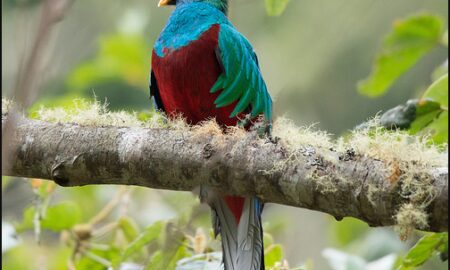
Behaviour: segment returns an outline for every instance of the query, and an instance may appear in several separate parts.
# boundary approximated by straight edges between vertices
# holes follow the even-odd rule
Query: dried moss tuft
[[[301,127],[296,126],[293,121],[284,117],[280,117],[273,123],[273,136],[280,138],[280,141],[285,145],[287,149],[294,150],[298,149],[299,146],[304,146],[309,145],[315,147],[319,147],[328,149],[334,146],[330,136],[327,132],[316,130],[314,127],[314,125]]]
[[[425,229],[428,225],[428,215],[424,209],[412,203],[408,203],[401,206],[395,217],[397,225],[395,226],[396,230],[399,234],[401,240],[405,241],[411,234],[415,229]]]
[[[194,138],[202,139],[206,137],[212,136],[219,136],[223,135],[223,131],[222,129],[214,118],[213,119],[207,120],[200,123],[199,125],[193,126],[191,130],[192,130]]]
[[[9,100],[5,98],[2,98],[2,115],[5,114],[7,114],[12,105],[12,101]]]
[[[139,121],[136,113],[131,113],[123,111],[111,112],[107,109],[108,103],[101,103],[97,101],[91,102],[79,99],[81,100],[74,100],[74,106],[69,108],[46,108],[42,107],[36,112],[36,117],[41,120],[50,122],[67,123],[76,123],[80,125],[91,126],[116,126],[120,127],[124,126],[137,127],[143,126],[143,122]]]
[[[423,228],[427,226],[427,221],[425,208],[431,203],[439,191],[436,190],[432,182],[433,178],[430,173],[434,169],[444,167],[448,167],[447,155],[448,151],[448,145],[439,146],[428,143],[428,138],[423,136],[413,136],[404,131],[387,131],[379,126],[377,118],[371,120],[366,128],[359,130],[353,131],[351,135],[345,142],[341,139],[339,149],[344,149],[351,146],[359,154],[375,159],[382,160],[386,165],[388,178],[386,179],[392,185],[400,185],[400,189],[399,195],[408,202],[401,206],[395,218],[397,222],[401,239],[406,239],[414,228]],[[369,187],[369,201],[373,200],[372,198],[379,188],[375,187]]]

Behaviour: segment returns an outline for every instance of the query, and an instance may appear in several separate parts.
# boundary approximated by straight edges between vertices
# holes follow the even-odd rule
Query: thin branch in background
[[[63,19],[75,0],[45,0],[42,5],[41,15],[38,28],[30,51],[23,62],[19,65],[19,69],[15,88],[13,94],[14,103],[10,109],[11,112],[15,112],[14,116],[8,118],[6,122],[2,125],[2,172],[10,167],[9,157],[11,156],[10,140],[16,127],[17,119],[17,112],[25,111],[38,97],[42,74],[44,64],[44,55],[47,48],[55,25]]]
[[[117,192],[117,193],[113,199],[95,216],[89,221],[90,226],[93,226],[99,223],[111,214],[111,213],[121,201],[128,191],[129,191],[127,187],[123,186],[121,186]]]
[[[97,225],[108,217],[119,205],[124,207],[125,208],[127,204],[123,206],[124,202],[128,200],[132,189],[130,187],[122,186],[118,188],[118,189],[116,194],[89,222],[85,224],[77,224],[70,232],[70,239],[74,241],[72,254],[67,263],[69,270],[75,269],[77,257],[83,255],[88,256],[93,255],[88,251],[91,249],[101,249],[107,247],[107,246],[91,242],[91,239],[103,237],[108,233],[114,231],[118,226],[118,222],[114,221],[106,224],[99,228],[94,229],[94,226]],[[100,263],[107,262],[104,258],[99,257],[94,259],[101,259]]]
[[[131,199],[131,194],[133,193],[134,189],[134,187],[126,187],[125,193],[122,198],[122,202],[119,206],[119,216],[122,217],[126,216],[128,212]]]

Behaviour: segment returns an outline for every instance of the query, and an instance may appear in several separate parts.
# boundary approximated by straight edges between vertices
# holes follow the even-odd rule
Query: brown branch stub
[[[197,133],[191,129],[182,130],[158,128],[96,126],[84,126],[72,123],[54,123],[20,118],[14,138],[10,143],[15,150],[12,169],[1,173],[6,175],[47,179],[51,179],[63,186],[75,186],[97,184],[137,185],[153,188],[189,191],[204,183],[225,193],[245,196],[256,195],[267,202],[306,208],[331,214],[338,219],[349,216],[363,220],[371,226],[387,226],[399,223],[397,215],[401,206],[409,203],[423,206],[419,213],[426,217],[426,228],[419,222],[405,225],[429,231],[448,231],[448,194],[448,168],[430,168],[412,172],[401,171],[389,161],[370,157],[350,148],[345,151],[309,145],[300,145],[294,149],[287,149],[282,139],[276,143],[259,138],[255,133],[232,135],[211,135],[206,132]],[[400,216],[412,216],[407,211]],[[391,180],[394,171],[396,181]]]

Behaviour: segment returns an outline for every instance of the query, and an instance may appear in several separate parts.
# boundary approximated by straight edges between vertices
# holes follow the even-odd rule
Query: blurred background
[[[300,125],[314,125],[338,136],[380,112],[401,104],[421,93],[431,82],[430,73],[447,58],[447,50],[443,47],[436,48],[396,82],[388,93],[381,97],[372,99],[357,93],[356,84],[370,73],[374,59],[383,39],[397,19],[421,12],[429,12],[443,17],[447,28],[448,0],[340,0],[292,0],[283,14],[277,17],[267,16],[263,0],[232,0],[229,15],[235,27],[249,39],[258,55],[262,72],[274,101],[275,117],[286,115]],[[157,0],[76,1],[65,17],[56,27],[44,56],[39,75],[40,91],[37,100],[29,109],[30,114],[42,107],[70,106],[75,98],[95,99],[108,102],[110,110],[123,110],[141,112],[152,111],[148,89],[152,46],[171,12],[171,8],[157,8]],[[348,217],[339,223],[327,214],[279,205],[268,204],[263,215],[265,229],[282,248],[283,255],[291,267],[303,265],[309,269],[332,269],[334,251],[339,250],[349,256],[354,256],[370,262],[391,254],[401,254],[407,251],[420,235],[415,235],[403,243],[392,228],[370,228],[365,224]],[[2,6],[2,97],[11,96],[20,66],[29,51],[35,35],[40,15],[41,1],[21,0],[3,0]],[[136,187],[126,191],[132,193],[120,204],[126,204],[126,211],[138,228],[143,228],[159,220],[180,219],[187,213],[196,212],[192,227],[185,232],[193,235],[200,226],[206,233],[210,229],[208,208],[199,204],[195,195],[188,193],[145,189]],[[14,247],[2,251],[4,269],[63,269],[72,249],[59,240],[56,233],[44,232],[38,245],[31,230],[13,241]],[[22,222],[24,209],[36,203],[37,193],[28,180],[2,177],[2,236],[8,226]],[[51,202],[74,201],[81,210],[79,222],[86,222],[115,197],[120,187],[106,186],[55,189],[51,196]],[[448,269],[447,264],[433,258],[422,269]],[[111,213],[111,221],[120,214],[120,206]]]

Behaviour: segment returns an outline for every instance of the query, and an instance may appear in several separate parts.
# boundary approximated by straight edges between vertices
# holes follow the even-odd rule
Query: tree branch
[[[73,123],[54,123],[20,118],[14,138],[10,143],[15,152],[11,158],[13,165],[10,170],[2,172],[3,175],[50,179],[63,186],[75,186],[97,184],[139,185],[152,188],[190,191],[201,185],[207,185],[224,193],[245,196],[255,195],[268,202],[306,208],[327,213],[339,219],[349,216],[363,220],[371,226],[385,226],[398,224],[399,209],[406,205],[420,206],[426,220],[424,225],[414,219],[418,217],[411,207],[402,215],[411,217],[410,226],[429,231],[448,231],[448,168],[431,168],[425,171],[411,172],[400,170],[391,162],[375,159],[351,149],[341,152],[332,149],[302,145],[293,150],[285,146],[282,140],[275,142],[258,138],[255,132],[237,135],[214,135],[189,129],[180,130],[167,128],[118,127],[108,126],[84,126]],[[406,185],[411,185],[411,179],[420,184],[407,192]]]

